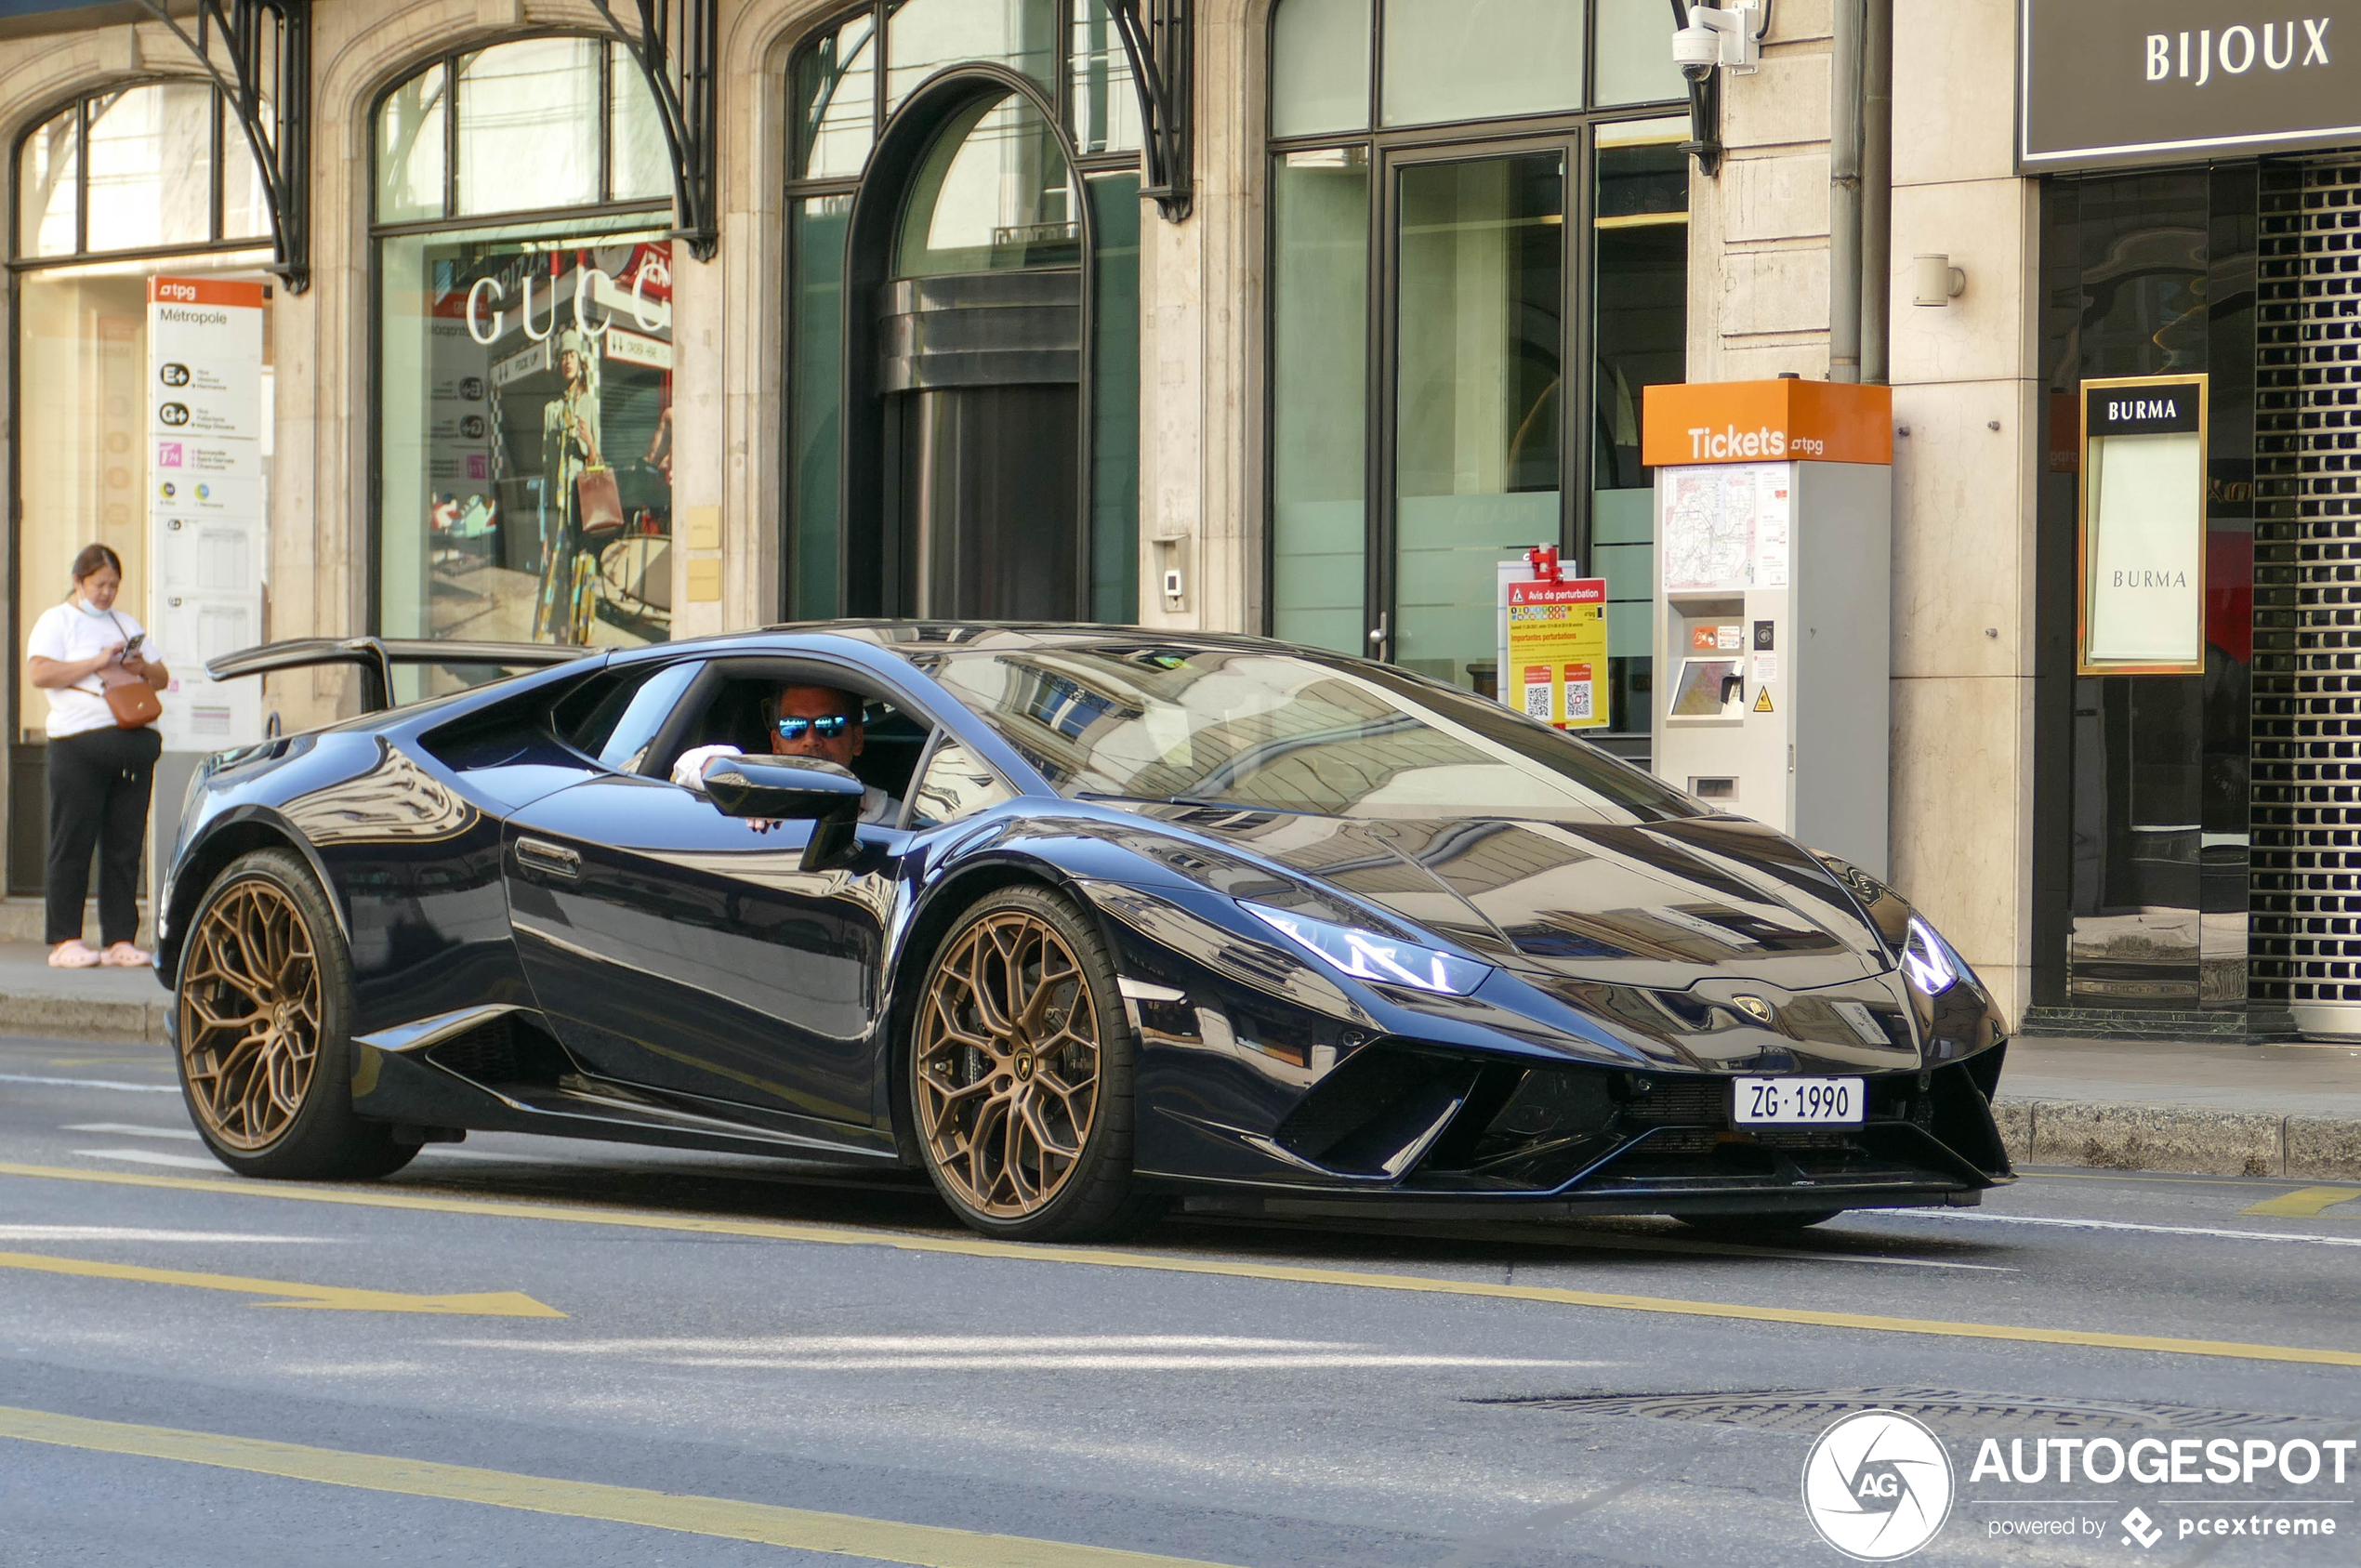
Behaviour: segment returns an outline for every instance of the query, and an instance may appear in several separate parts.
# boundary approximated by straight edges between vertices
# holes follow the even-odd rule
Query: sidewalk
[[[77,970],[51,968],[46,963],[46,947],[35,942],[0,942],[0,1034],[69,1038],[163,1042],[171,997],[150,969],[91,968]]]
[[[2361,1181],[2361,1045],[2250,1045],[2206,1041],[2019,1037],[2011,1042],[1997,1111],[2011,1158],[2025,1164]],[[148,970],[49,968],[39,944],[0,942],[0,1034],[163,1042],[170,997]]]
[[[2012,1158],[2026,1164],[2156,1169],[2196,1173],[2361,1180],[2361,1045],[2244,1044],[2214,1041],[2091,1039],[2021,1036],[2011,1041],[1996,1107]]]

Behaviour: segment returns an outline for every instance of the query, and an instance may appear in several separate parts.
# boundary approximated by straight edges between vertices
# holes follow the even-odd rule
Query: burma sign
[[[2204,668],[2205,466],[2207,384],[2203,376],[2084,381],[2078,674],[2196,674]]]
[[[2237,154],[2302,150],[2361,138],[2361,0],[2296,0],[2292,6],[2268,7],[2245,0],[2019,0],[2019,168],[2024,174],[2192,162],[2211,152]]]

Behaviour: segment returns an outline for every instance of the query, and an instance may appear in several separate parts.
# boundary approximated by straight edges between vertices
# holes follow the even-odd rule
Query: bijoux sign
[[[2361,0],[2295,0],[2282,7],[2249,0],[2019,0],[2019,169],[2026,174],[2191,162],[2211,152],[2247,153],[2312,149],[2361,138]]]

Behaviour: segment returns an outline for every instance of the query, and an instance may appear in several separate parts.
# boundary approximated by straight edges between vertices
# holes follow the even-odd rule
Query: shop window
[[[389,91],[377,108],[376,626],[387,635],[629,646],[670,635],[673,377],[669,157],[644,79],[627,54],[612,42],[552,35],[511,42],[435,61]]]
[[[12,421],[16,457],[15,591],[20,629],[66,595],[73,558],[92,542],[112,547],[125,564],[121,608],[148,626],[157,649],[185,679],[165,731],[176,751],[231,744],[226,709],[191,698],[204,660],[267,637],[273,368],[269,309],[262,309],[258,376],[245,365],[210,409],[222,423],[186,443],[169,428],[171,399],[152,398],[152,280],[161,275],[202,284],[231,281],[241,300],[267,298],[271,256],[262,181],[241,132],[208,82],[176,80],[117,87],[82,98],[37,122],[16,145],[16,250],[11,258],[17,388]],[[43,750],[48,702],[20,669],[9,717],[7,891],[23,896],[41,890],[46,826]],[[203,534],[192,579],[173,588],[159,583],[152,543],[163,530],[187,526]],[[193,479],[183,456],[198,448],[220,465]],[[213,589],[242,603],[216,603]]]
[[[1556,543],[1583,572],[1610,581],[1611,744],[1636,754],[1648,730],[1649,479],[1637,461],[1643,388],[1684,376],[1687,269],[1686,120],[1629,107],[1676,101],[1685,90],[1677,72],[1659,68],[1669,18],[1633,0],[1280,0],[1271,18],[1270,600],[1273,634],[1345,652],[1374,652],[1476,691],[1497,693],[1497,568],[1537,543]]]

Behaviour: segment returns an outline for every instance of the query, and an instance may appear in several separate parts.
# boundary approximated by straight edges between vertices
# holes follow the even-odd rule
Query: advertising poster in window
[[[260,737],[260,682],[248,679],[217,684],[204,676],[205,662],[260,641],[268,420],[264,404],[263,318],[269,292],[260,283],[204,278],[155,277],[149,280],[148,365],[151,601],[147,621],[158,653],[175,671],[158,723],[167,751],[213,751]]]
[[[2204,667],[2206,379],[2202,375],[2084,381],[2083,386],[2083,458],[2080,522],[2080,603],[2078,674],[2201,674]]]
[[[417,319],[424,339],[414,380],[402,386],[394,322],[388,320],[388,470],[406,432],[414,436],[416,470],[408,484],[387,475],[385,626],[426,637],[632,646],[669,636],[673,375],[670,247],[667,240],[505,241],[429,239],[413,263],[424,295]]]

